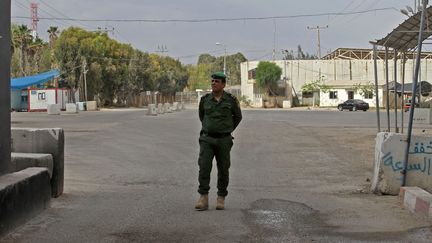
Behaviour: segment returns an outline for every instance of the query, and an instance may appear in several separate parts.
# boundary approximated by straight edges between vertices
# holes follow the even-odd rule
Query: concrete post
[[[10,105],[10,67],[11,49],[10,45],[11,19],[11,0],[1,0],[0,3],[0,176],[11,171],[11,138]]]

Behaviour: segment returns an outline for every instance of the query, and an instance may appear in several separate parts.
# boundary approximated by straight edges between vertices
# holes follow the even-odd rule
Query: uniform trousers
[[[217,195],[223,197],[227,196],[228,192],[227,189],[229,181],[229,170],[231,162],[230,159],[230,152],[233,145],[233,139],[231,135],[218,138],[216,137],[212,137],[206,134],[202,134],[199,139],[200,149],[198,162],[199,166],[199,185],[198,192],[201,194],[208,194],[210,187],[210,176],[213,162],[213,158],[216,158],[216,163],[218,171],[217,176],[217,189],[218,187]]]

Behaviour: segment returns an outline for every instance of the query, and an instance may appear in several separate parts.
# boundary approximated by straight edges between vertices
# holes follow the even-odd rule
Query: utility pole
[[[320,36],[320,29],[324,29],[328,28],[328,25],[321,27],[320,26],[312,27],[307,26],[307,29],[312,30],[317,30],[318,47],[318,58],[321,59],[321,53]]]
[[[11,102],[10,93],[10,72],[11,50],[10,44],[11,38],[10,34],[11,30],[11,0],[1,0],[0,3],[0,175],[2,175],[11,172],[11,131],[10,100]]]

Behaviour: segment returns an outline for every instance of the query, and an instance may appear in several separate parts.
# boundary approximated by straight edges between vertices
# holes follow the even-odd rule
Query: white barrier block
[[[172,113],[172,108],[170,104],[171,103],[166,103],[164,104],[165,110],[165,112],[170,113]]]
[[[87,101],[86,104],[86,110],[89,111],[96,111],[97,109],[97,105],[96,101]]]
[[[147,115],[151,115],[156,116],[157,114],[156,105],[154,104],[149,104],[148,106],[148,110]]]
[[[432,115],[431,108],[415,108],[415,110],[413,120],[415,123],[422,124],[432,124]]]
[[[289,100],[284,100],[283,103],[283,108],[292,108],[291,101]]]
[[[60,105],[56,104],[48,104],[47,107],[47,113],[50,115],[59,115],[61,110],[61,109]]]
[[[77,104],[73,103],[67,103],[66,106],[66,113],[78,113],[78,108]]]
[[[173,102],[173,111],[180,111],[180,107],[178,102]]]
[[[160,104],[159,102],[157,112],[159,114],[164,114],[165,112],[164,106],[161,102]]]
[[[181,109],[184,110],[186,109],[185,106],[184,102],[181,102]]]
[[[78,109],[81,111],[85,111],[86,109],[86,102],[76,102],[77,106],[78,104]]]

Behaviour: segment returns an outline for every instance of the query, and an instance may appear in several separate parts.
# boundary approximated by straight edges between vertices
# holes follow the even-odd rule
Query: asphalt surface
[[[431,221],[411,214],[400,206],[398,197],[373,195],[367,191],[372,172],[376,129],[375,111],[355,112],[327,110],[243,110],[244,119],[234,134],[229,192],[226,202],[226,210],[215,211],[216,191],[216,167],[213,167],[210,196],[210,211],[196,212],[193,207],[197,199],[197,175],[198,137],[200,126],[195,106],[184,111],[156,116],[145,116],[146,110],[138,109],[108,110],[67,115],[50,116],[43,113],[12,113],[12,127],[60,127],[65,129],[65,192],[61,197],[52,200],[50,208],[4,237],[0,242],[285,242],[432,242]],[[419,131],[426,132],[432,127],[422,126]]]

